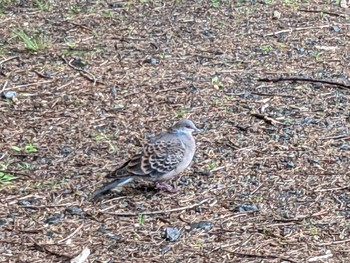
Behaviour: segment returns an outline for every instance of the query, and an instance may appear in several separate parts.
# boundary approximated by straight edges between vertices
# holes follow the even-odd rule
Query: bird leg
[[[172,193],[176,193],[178,190],[170,185],[165,183],[161,183],[157,182],[155,188],[161,190],[166,191]]]

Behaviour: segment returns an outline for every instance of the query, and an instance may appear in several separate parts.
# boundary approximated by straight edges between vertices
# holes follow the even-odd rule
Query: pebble
[[[254,211],[252,212],[258,211],[258,209],[256,205],[252,204],[243,204],[239,206],[235,209],[235,210],[239,212],[243,212]]]
[[[7,99],[11,99],[11,100],[15,98],[17,95],[18,94],[14,91],[5,91],[0,95],[4,98]]]
[[[51,216],[47,218],[44,222],[45,223],[50,225],[59,223],[63,218],[63,215],[61,214],[58,214]]]
[[[213,226],[213,224],[209,221],[201,221],[199,222],[190,224],[191,230],[196,229],[201,229],[208,230],[212,228]]]
[[[165,231],[165,236],[166,240],[173,242],[177,241],[179,239],[181,232],[179,229],[171,227],[167,227]]]

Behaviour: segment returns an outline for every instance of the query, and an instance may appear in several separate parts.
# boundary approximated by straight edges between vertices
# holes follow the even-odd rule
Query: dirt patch
[[[0,101],[0,183],[0,256],[1,262],[69,262],[85,248],[90,248],[89,262],[349,262],[349,202],[349,109],[350,15],[349,9],[332,1],[265,0],[261,1],[137,1],[118,2],[90,1],[6,1],[1,2],[0,39],[0,85],[3,97]],[[141,147],[146,137],[170,127],[176,121],[187,116],[205,131],[196,136],[198,148],[193,164],[177,182],[178,194],[163,194],[144,182],[133,184],[97,203],[89,201],[90,194],[105,181],[104,176]],[[295,77],[344,83],[344,87],[312,81],[258,82],[258,78],[273,78]]]

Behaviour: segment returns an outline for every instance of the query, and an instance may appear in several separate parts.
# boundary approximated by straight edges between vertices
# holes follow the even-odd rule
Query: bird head
[[[175,124],[172,128],[175,131],[188,133],[197,132],[201,131],[202,130],[198,129],[192,121],[188,119],[184,119]]]

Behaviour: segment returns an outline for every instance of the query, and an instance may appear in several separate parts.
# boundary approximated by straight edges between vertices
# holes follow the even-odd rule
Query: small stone
[[[204,210],[200,207],[197,207],[193,210],[197,213],[202,213],[203,211]]]
[[[167,245],[163,245],[161,249],[161,253],[164,254],[168,252],[169,251],[169,247]]]
[[[54,239],[56,237],[56,233],[52,232],[53,231],[48,231],[47,234],[48,237],[52,239]]]
[[[339,26],[335,25],[332,27],[332,28],[334,32],[339,33],[341,30]]]
[[[298,48],[297,49],[298,53],[300,54],[304,54],[305,53],[305,49],[302,47]]]
[[[123,7],[123,4],[118,2],[113,2],[115,3],[111,3],[110,6],[110,7],[114,9],[121,8]]]
[[[117,93],[117,88],[114,86],[111,87],[111,92],[114,97]]]
[[[86,67],[87,63],[84,61],[80,59],[82,58],[74,58],[72,62],[70,63],[74,66],[82,69]]]
[[[121,202],[120,205],[121,207],[125,208],[129,206],[129,202],[126,200],[125,200]]]
[[[350,150],[350,145],[348,144],[342,144],[340,147],[341,150]]]
[[[191,230],[196,229],[201,229],[208,230],[212,228],[213,226],[213,224],[209,221],[201,221],[199,222],[190,224]]]
[[[165,236],[166,240],[171,241],[169,242],[174,242],[179,239],[181,232],[179,229],[171,227],[167,227],[165,231]]]
[[[294,162],[290,161],[287,161],[286,163],[289,168],[294,168],[295,166]]]
[[[83,213],[83,209],[81,207],[77,206],[70,206],[72,207],[68,207],[66,208],[66,212],[72,215],[81,215]]]
[[[191,91],[192,93],[196,93],[197,92],[197,88],[193,83],[191,86]]]
[[[17,93],[14,91],[4,91],[1,95],[2,97],[6,99],[10,99],[12,100],[16,97]]]
[[[281,13],[279,11],[275,10],[274,9],[273,15],[273,19],[279,19],[281,17]]]
[[[212,31],[208,30],[205,30],[201,32],[203,35],[210,38],[211,37],[213,37],[213,35]]]
[[[106,236],[110,238],[110,239],[118,241],[122,239],[121,238],[120,235],[115,234],[110,232],[109,232],[105,235],[108,235]]]
[[[122,104],[118,104],[114,105],[113,109],[116,110],[121,110],[125,108],[126,107]]]
[[[72,151],[69,147],[65,146],[63,146],[60,151],[60,155],[61,154],[65,157],[67,157]]]
[[[254,205],[250,204],[243,204],[235,208],[235,211],[242,212],[254,212],[258,211],[258,210],[257,206],[253,204]]]
[[[101,226],[98,230],[98,232],[105,233],[107,232],[107,230],[105,226]]]
[[[63,218],[63,215],[61,214],[57,214],[55,215],[54,215],[50,217],[49,217],[43,222],[50,225],[59,223]]]
[[[153,57],[150,61],[151,64],[154,65],[158,64],[158,60],[154,58]]]
[[[217,184],[216,187],[216,189],[220,190],[224,188],[224,185],[222,184]]]
[[[86,152],[87,156],[91,157],[95,157],[96,156],[96,152],[90,149],[89,148]]]
[[[9,223],[8,222],[6,219],[0,219],[0,227]]]
[[[41,74],[46,78],[52,78],[54,75],[55,74],[49,71],[46,71]]]
[[[29,200],[20,200],[18,203],[19,205],[24,206],[31,206],[32,204],[33,203]]]

